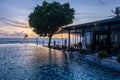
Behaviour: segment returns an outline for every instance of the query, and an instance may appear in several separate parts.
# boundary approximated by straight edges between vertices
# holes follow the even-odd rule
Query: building
[[[112,18],[98,21],[88,23],[76,25],[65,27],[64,26],[63,30],[67,30],[68,32],[68,47],[70,47],[70,36],[71,32],[74,32],[76,35],[76,33],[80,33],[81,38],[82,37],[85,36],[86,38],[86,45],[87,49],[93,51],[97,51],[104,50],[110,53],[115,52],[113,53],[117,53],[120,52],[119,48],[120,50],[120,17],[114,17],[116,18]]]

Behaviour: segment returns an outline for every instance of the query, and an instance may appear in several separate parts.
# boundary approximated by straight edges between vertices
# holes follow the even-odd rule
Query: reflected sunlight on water
[[[80,60],[77,53],[62,53],[62,51],[59,51],[51,49],[51,50],[46,47],[38,46],[34,44],[7,44],[5,45],[0,45],[0,79],[5,80],[120,80],[120,73],[116,71],[94,64],[90,63]]]

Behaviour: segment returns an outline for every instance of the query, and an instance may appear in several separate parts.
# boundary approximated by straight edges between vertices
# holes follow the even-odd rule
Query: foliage
[[[85,49],[81,49],[79,50],[81,54],[85,54],[86,52],[86,50]]]
[[[74,51],[77,51],[78,49],[73,48],[75,47],[71,47],[67,50],[72,52]]]
[[[62,45],[62,50],[66,50],[68,48],[66,46]]]
[[[106,58],[108,55],[109,54],[105,51],[99,51],[97,57],[101,59]]]
[[[116,17],[120,16],[120,7],[116,7],[114,11],[112,10],[111,10],[116,16]]]
[[[74,18],[74,9],[70,8],[70,7],[69,3],[60,4],[59,2],[47,3],[49,2],[44,1],[42,4],[42,6],[37,5],[34,10],[29,16],[29,25],[34,29],[32,30],[40,36],[44,36],[42,37],[48,36],[49,38],[49,42],[48,47],[50,47],[50,45],[51,39],[54,33],[59,30],[60,27],[71,23],[74,21],[72,21]]]
[[[56,49],[60,50],[60,46],[58,45],[57,45],[53,48]]]
[[[117,56],[117,60],[120,64],[120,55]]]
[[[78,45],[77,45],[80,50],[82,47],[82,42],[79,42]]]
[[[70,51],[74,51],[74,49],[75,48],[71,47],[67,50]]]

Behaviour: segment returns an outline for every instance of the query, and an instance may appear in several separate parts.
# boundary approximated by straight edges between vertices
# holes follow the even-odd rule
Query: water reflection
[[[36,48],[35,52],[34,52],[35,54],[31,64],[34,75],[32,75],[31,79],[35,79],[46,80],[71,80],[73,79],[68,77],[72,76],[69,74],[72,74],[70,71],[68,63],[68,59],[67,54],[63,54],[62,52],[51,49],[43,48],[45,49],[40,48]],[[43,50],[46,49],[45,51]],[[47,51],[49,52],[44,52]]]
[[[33,45],[5,45],[1,46],[0,44],[0,79],[7,80],[120,80],[120,73],[116,71],[94,64],[90,63],[80,60],[77,53],[71,53],[58,51],[51,49],[49,49],[45,47]]]

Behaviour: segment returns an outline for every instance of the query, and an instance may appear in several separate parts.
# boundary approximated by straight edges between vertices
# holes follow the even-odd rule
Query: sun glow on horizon
[[[68,38],[68,33],[62,33],[58,34],[55,34],[54,33],[53,38]],[[70,37],[73,38],[74,36],[74,34],[70,34]]]

